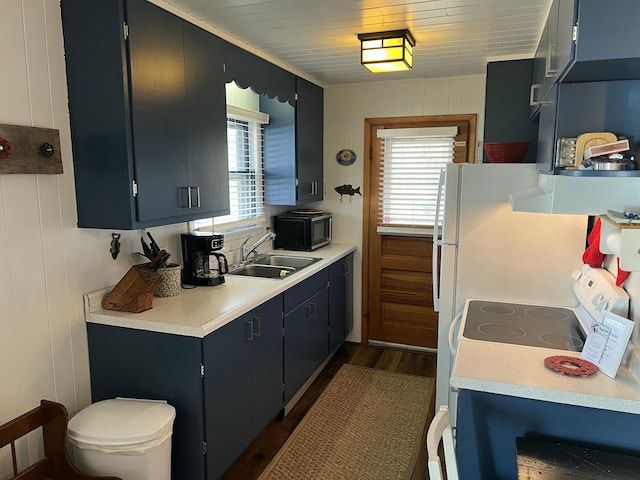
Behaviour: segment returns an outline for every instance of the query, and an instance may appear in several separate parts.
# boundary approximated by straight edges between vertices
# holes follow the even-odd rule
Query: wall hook
[[[120,245],[120,240],[121,234],[117,233],[112,233],[112,238],[110,251],[113,259],[115,260],[120,252],[121,244]]]
[[[41,155],[48,158],[52,156],[55,152],[53,145],[52,145],[48,143],[44,143],[40,145],[39,150]]]
[[[11,146],[11,141],[7,140],[0,136],[0,159],[5,159],[12,153]]]

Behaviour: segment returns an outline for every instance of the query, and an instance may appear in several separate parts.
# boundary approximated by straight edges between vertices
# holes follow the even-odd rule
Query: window
[[[229,182],[230,211],[228,215],[214,218],[195,221],[194,228],[211,227],[215,226],[216,231],[233,229],[262,223],[266,221],[264,214],[263,138],[263,124],[268,122],[268,116],[260,113],[241,109],[228,104],[227,134],[228,148]]]
[[[438,198],[438,187],[441,170],[454,159],[454,138],[457,134],[457,127],[378,129],[376,134],[380,140],[381,156],[379,179],[378,232],[397,230],[402,227],[417,228],[426,228],[434,226],[436,205]]]

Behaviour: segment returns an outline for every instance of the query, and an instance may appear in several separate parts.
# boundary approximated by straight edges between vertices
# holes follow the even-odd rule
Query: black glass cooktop
[[[583,332],[578,319],[573,311],[566,308],[474,300],[470,300],[464,323],[463,336],[469,339],[553,349],[567,350],[581,352],[583,347],[586,336]]]

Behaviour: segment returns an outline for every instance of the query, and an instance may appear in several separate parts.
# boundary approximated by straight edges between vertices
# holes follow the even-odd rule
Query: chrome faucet
[[[257,241],[251,246],[247,248],[247,242],[256,235],[253,235],[244,240],[240,248],[241,264],[245,264],[248,258],[251,253],[257,253],[256,250],[261,244],[268,240],[272,240],[276,238],[276,235],[268,229],[267,233]]]

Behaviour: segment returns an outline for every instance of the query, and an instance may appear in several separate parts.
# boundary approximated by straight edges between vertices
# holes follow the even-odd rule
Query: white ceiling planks
[[[226,37],[263,54],[284,66],[292,67],[309,79],[325,85],[386,80],[485,74],[487,59],[504,58],[525,58],[533,56],[551,0],[163,0],[168,4],[209,25]],[[358,33],[391,30],[409,28],[416,39],[414,54],[414,68],[408,72],[373,74],[360,65]]]

